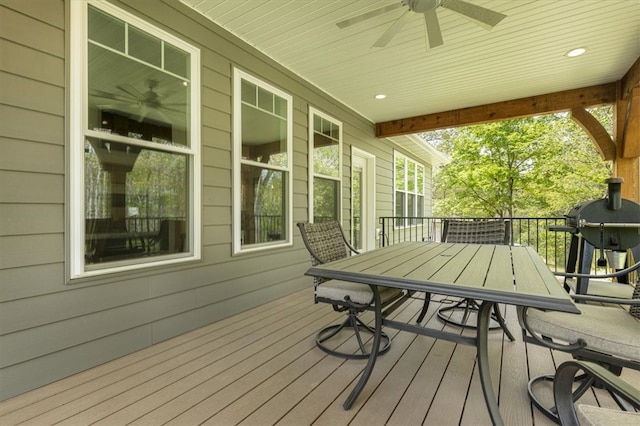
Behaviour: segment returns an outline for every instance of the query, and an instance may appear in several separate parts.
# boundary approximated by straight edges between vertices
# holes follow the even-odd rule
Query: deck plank
[[[343,410],[342,405],[367,361],[347,360],[327,355],[315,346],[315,334],[321,327],[344,320],[344,314],[335,312],[326,304],[314,304],[312,289],[307,289],[182,335],[0,403],[0,424],[5,425],[95,424],[100,425],[202,424],[221,425],[380,425],[439,424],[491,425],[480,386],[473,347],[390,329],[386,330],[393,340],[391,351],[378,358],[372,377],[350,411]],[[526,392],[526,383],[531,376],[554,372],[555,366],[571,356],[522,342],[514,307],[506,307],[505,318],[517,341],[509,343],[501,329],[489,333],[489,351],[492,377],[505,423],[545,425],[552,423],[532,407]],[[413,322],[422,306],[422,301],[415,299],[391,314],[394,319]],[[437,301],[432,304],[425,322],[430,326],[470,335],[475,332],[444,325],[434,314],[441,305]],[[598,389],[585,397],[587,402],[607,406],[614,402]],[[640,388],[640,371],[623,370],[623,378]],[[352,340],[345,340],[340,349],[357,350]],[[374,316],[368,311],[361,317],[370,323]]]

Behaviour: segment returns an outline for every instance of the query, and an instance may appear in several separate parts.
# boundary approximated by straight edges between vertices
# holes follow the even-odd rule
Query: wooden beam
[[[640,157],[640,87],[635,87],[630,94],[626,103],[623,131],[621,141],[620,157],[625,158],[631,158]],[[619,102],[625,103],[625,101],[623,100]]]
[[[616,157],[616,146],[613,140],[609,134],[599,121],[590,113],[585,108],[571,108],[571,119],[575,122],[585,131],[592,140],[595,146],[604,160],[614,160]]]
[[[635,62],[623,77],[621,80],[621,99],[627,99],[631,94],[634,88],[640,86],[640,57],[638,57]]]
[[[389,121],[376,124],[376,136],[380,138],[417,133],[438,129],[462,126],[539,115],[568,110],[579,107],[583,108],[593,106],[612,103],[616,102],[616,82],[530,97],[467,108]]]

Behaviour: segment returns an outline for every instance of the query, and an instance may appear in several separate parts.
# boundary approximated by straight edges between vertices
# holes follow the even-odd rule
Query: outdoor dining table
[[[404,242],[310,268],[307,275],[367,284],[371,285],[374,294],[375,332],[371,354],[358,382],[342,406],[348,410],[364,388],[374,368],[380,343],[382,326],[470,345],[476,346],[479,376],[487,408],[493,423],[497,425],[503,424],[490,376],[488,350],[488,334],[493,304],[501,303],[574,313],[580,313],[568,294],[561,286],[537,252],[532,247],[482,244],[463,244],[424,242]],[[416,292],[423,292],[482,300],[477,317],[477,331],[475,337],[464,336],[444,330],[383,318],[377,286],[398,288]]]

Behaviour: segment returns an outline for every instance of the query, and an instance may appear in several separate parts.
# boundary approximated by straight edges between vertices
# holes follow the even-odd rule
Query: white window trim
[[[363,193],[363,204],[365,204],[366,218],[361,217],[361,229],[365,229],[366,234],[366,242],[368,246],[362,249],[367,250],[374,249],[380,232],[376,222],[376,193],[377,189],[376,182],[376,156],[368,152],[351,146],[352,164],[354,155],[366,160],[366,172],[365,187]],[[351,233],[351,241],[354,241],[353,228],[352,224]],[[353,195],[351,198],[351,212],[353,212]],[[366,222],[362,221],[365,218]]]
[[[234,67],[233,72],[233,251],[233,255],[248,253],[293,245],[292,235],[293,223],[293,113],[293,96],[239,69]],[[242,232],[241,225],[241,165],[246,164],[264,167],[265,164],[242,160],[242,80],[246,80],[287,100],[287,168],[269,166],[275,169],[282,170],[287,173],[287,197],[285,209],[287,215],[286,226],[286,240],[273,242],[254,244],[243,247],[241,239]]]
[[[67,173],[70,193],[69,200],[69,249],[67,275],[70,280],[136,270],[197,260],[201,259],[201,166],[200,143],[200,50],[176,37],[125,11],[107,2],[90,0],[88,1],[72,1],[70,7],[70,68],[69,85],[70,97],[69,104],[70,168]],[[190,89],[191,108],[190,117],[190,142],[188,148],[178,148],[172,151],[189,154],[189,199],[191,203],[188,210],[190,247],[189,252],[142,262],[110,262],[99,268],[86,270],[84,258],[85,237],[84,174],[84,141],[88,126],[88,108],[87,103],[88,81],[88,8],[89,4],[190,53],[191,84]],[[128,141],[127,137],[122,137],[122,141]],[[119,138],[113,134],[114,141]],[[148,146],[157,147],[154,143]]]
[[[396,187],[396,176],[395,165],[398,158],[402,158],[405,162],[405,171],[404,176],[405,180],[404,184],[405,188],[408,188],[408,168],[407,166],[409,162],[414,163],[416,167],[416,181],[417,179],[417,169],[422,167],[423,173],[423,183],[422,192],[416,192],[418,191],[411,192],[407,190],[401,191],[405,194],[423,195],[423,205],[426,198],[425,192],[426,178],[426,167],[421,163],[397,151],[394,151],[393,164],[393,216],[397,217],[396,206],[396,192],[398,191]],[[394,224],[395,228],[400,228],[410,226],[407,224],[404,226],[398,226]],[[405,197],[405,210],[407,207],[408,197]],[[402,217],[411,217],[411,215],[406,214]],[[423,209],[424,211],[424,204]]]
[[[308,221],[313,223],[314,217],[314,177],[320,177],[326,179],[334,180],[338,181],[338,221],[342,224],[343,215],[342,202],[342,188],[343,166],[343,123],[331,116],[309,105],[308,142],[308,149],[309,153],[308,158],[308,188],[309,195],[308,202],[309,206],[308,211]],[[339,171],[338,178],[315,173],[314,166],[314,117],[316,115],[339,126]]]

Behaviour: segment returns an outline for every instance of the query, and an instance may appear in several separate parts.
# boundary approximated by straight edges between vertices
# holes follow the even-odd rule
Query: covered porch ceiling
[[[618,119],[628,120],[616,128],[619,140],[609,141],[609,159],[616,159],[615,144],[619,144],[617,158],[637,158],[640,153],[640,132],[636,129],[632,140],[622,141],[623,126],[640,127],[640,111],[640,0],[465,0],[470,3],[504,14],[505,18],[489,31],[463,15],[450,9],[445,0],[179,0],[376,124],[376,136],[393,137],[434,129],[574,109],[618,101]],[[405,23],[384,48],[372,46],[415,2],[441,4],[436,10],[443,41],[443,45],[427,49],[424,15],[411,11],[407,13]],[[337,23],[393,4],[396,8],[341,29]],[[579,47],[587,49],[581,57],[567,57],[569,51]],[[638,192],[638,170],[634,174],[633,193]],[[377,94],[386,94],[385,100],[374,99]],[[588,132],[597,133],[603,129],[591,128]]]
[[[436,10],[445,44],[428,50],[425,41],[425,24],[422,15],[411,12],[407,22],[384,49],[371,46],[408,8],[403,7],[343,29],[336,27],[337,22],[401,1],[397,0],[181,0],[210,19],[375,123],[610,83],[621,79],[640,55],[640,0],[467,0],[472,3],[506,14],[506,18],[489,31],[451,10],[441,7]],[[580,57],[570,58],[564,54],[576,47],[584,47],[588,51]],[[383,93],[387,99],[377,101],[373,96]]]

